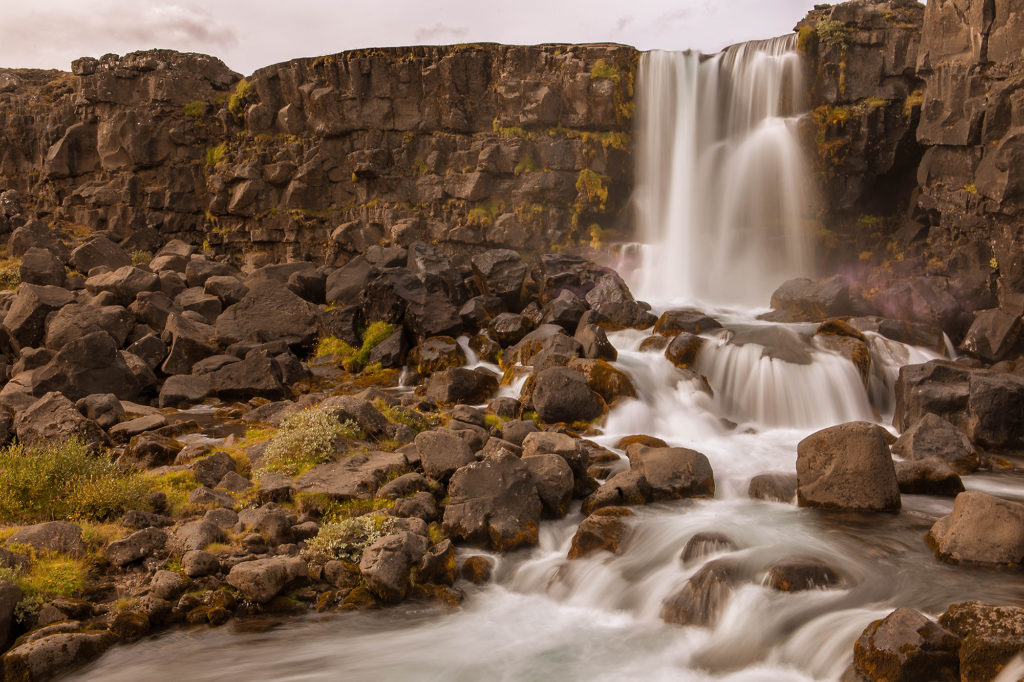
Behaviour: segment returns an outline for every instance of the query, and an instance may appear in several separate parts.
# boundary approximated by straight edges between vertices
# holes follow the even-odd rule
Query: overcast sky
[[[69,68],[74,58],[160,47],[215,54],[235,70],[247,75],[259,67],[298,57],[323,55],[362,47],[473,42],[528,44],[547,42],[618,42],[644,49],[696,49],[711,53],[733,43],[788,33],[817,0],[502,0],[277,0],[164,0],[0,0],[0,67]]]

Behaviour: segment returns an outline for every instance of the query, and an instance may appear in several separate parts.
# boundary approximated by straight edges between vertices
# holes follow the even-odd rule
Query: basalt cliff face
[[[0,69],[0,191],[12,189],[0,214],[0,231],[9,231],[28,218],[40,219],[73,236],[104,230],[131,249],[152,251],[166,239],[180,238],[251,267],[288,258],[339,264],[375,244],[404,246],[417,239],[438,243],[452,255],[500,245],[528,250],[631,238],[634,84],[638,52],[619,45],[535,46],[461,45],[363,50],[265,67],[244,80],[213,57],[161,51],[76,60],[71,73]],[[1024,254],[1020,231],[1024,192],[1024,29],[1024,0],[935,0],[926,7],[912,0],[852,0],[836,6],[820,5],[796,26],[809,76],[810,113],[803,121],[804,138],[820,189],[818,237],[830,271],[840,270],[860,283],[864,300],[887,315],[940,324],[956,336],[968,329],[971,311],[1001,308],[1012,316],[1024,312]]]
[[[180,238],[258,264],[288,257],[338,263],[376,243],[405,245],[418,238],[454,245],[502,245],[528,249],[562,243],[576,237],[628,228],[625,206],[632,183],[630,130],[636,50],[614,45],[512,47],[493,44],[365,50],[268,66],[244,80],[214,57],[163,50],[76,60],[71,73],[0,69],[0,189],[18,189],[22,212],[70,232],[105,230],[139,250],[150,250],[168,238]]]

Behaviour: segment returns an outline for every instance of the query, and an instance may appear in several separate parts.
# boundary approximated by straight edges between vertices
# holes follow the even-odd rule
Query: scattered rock
[[[287,587],[305,580],[308,575],[308,567],[305,561],[298,557],[278,556],[274,557],[243,562],[232,567],[226,578],[227,583],[236,588],[247,600],[260,604],[265,604],[270,601]]]
[[[1013,606],[994,606],[975,601],[952,604],[939,618],[939,624],[961,638],[959,650],[960,680],[994,680],[1006,665],[1024,649],[1024,608]]]
[[[962,480],[949,464],[939,459],[931,458],[920,460],[894,462],[899,489],[902,494],[918,494],[948,497],[954,497],[965,490]]]
[[[653,499],[653,492],[650,485],[639,471],[626,471],[614,475],[583,501],[582,510],[584,514],[592,514],[603,507],[641,505],[646,504]]]
[[[939,558],[950,563],[1001,565],[1018,565],[1024,562],[1024,504],[1001,499],[979,491],[967,491],[957,495],[952,513],[939,519],[928,532],[927,539]]]
[[[797,494],[799,506],[805,506],[854,511],[898,511],[901,505],[899,490],[894,467],[883,428],[868,422],[850,422],[818,431],[798,443],[797,470],[798,485]]]
[[[930,620],[918,611],[908,608],[899,608],[884,618],[873,622],[866,628],[854,646],[853,669],[866,680],[914,680],[939,682],[960,680],[958,656],[960,638],[942,626]],[[971,677],[963,679],[981,679]]]
[[[408,532],[399,532],[380,538],[364,550],[359,565],[359,570],[371,591],[385,603],[394,603],[404,598],[408,592],[410,585],[409,577],[410,569],[417,565],[426,553],[428,546],[428,541],[425,537]]]
[[[708,563],[693,575],[680,590],[665,600],[662,605],[661,616],[666,623],[681,625],[708,626],[713,625],[719,613],[732,593],[734,585],[740,576],[740,571],[735,563],[726,559],[719,559]]]
[[[121,567],[148,557],[156,551],[163,548],[168,538],[167,532],[159,528],[147,528],[138,531],[124,538],[110,543],[104,550],[104,555],[113,566]]]
[[[699,452],[684,448],[650,448],[640,445],[635,445],[630,448],[631,468],[641,474],[649,486],[654,500],[664,500],[697,497],[714,497],[715,485],[712,468],[706,456]]]
[[[39,551],[46,551],[57,552],[77,556],[81,556],[85,553],[86,547],[82,537],[82,530],[77,524],[67,521],[51,521],[24,527],[18,530],[8,538],[7,543],[28,545]]]
[[[488,557],[478,555],[467,557],[460,566],[459,573],[462,578],[474,584],[480,585],[485,584],[491,580],[494,566],[492,561]]]
[[[450,429],[439,429],[432,431],[426,431],[417,435],[414,441],[425,474],[431,478],[441,482],[446,482],[457,470],[466,465],[476,461],[472,451],[466,441]]]
[[[778,591],[791,592],[831,587],[841,583],[841,577],[830,567],[817,559],[799,558],[777,562],[768,567],[768,571],[763,584]]]
[[[563,367],[551,367],[540,372],[534,376],[532,399],[534,407],[539,417],[546,422],[565,422],[590,421],[602,415],[606,409],[605,401],[588,386],[585,379],[579,372]]]
[[[901,434],[892,447],[892,452],[907,460],[917,461],[935,459],[945,462],[957,473],[970,473],[979,467],[979,458],[976,450],[966,435],[951,423],[939,416],[930,413],[925,415],[912,426]]]
[[[629,526],[624,519],[634,513],[625,507],[603,507],[584,519],[573,536],[567,558],[571,560],[585,558],[598,551],[607,551],[616,555],[621,554],[624,550],[623,546],[628,536]]]

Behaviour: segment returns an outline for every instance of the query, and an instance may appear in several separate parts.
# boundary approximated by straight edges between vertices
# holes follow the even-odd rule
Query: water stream
[[[851,362],[815,342],[812,325],[769,325],[754,318],[773,288],[786,277],[806,271],[808,256],[802,232],[803,186],[789,117],[800,111],[797,57],[792,37],[738,46],[709,59],[690,53],[650,53],[640,65],[640,110],[643,117],[639,199],[647,245],[636,291],[664,307],[682,300],[698,302],[727,328],[709,335],[695,367],[709,379],[712,395],[671,365],[661,353],[637,350],[646,333],[627,330],[609,335],[620,354],[615,365],[630,375],[640,397],[613,408],[597,441],[611,448],[624,435],[643,433],[706,453],[715,472],[716,498],[636,507],[624,553],[567,561],[571,538],[583,517],[577,507],[565,519],[543,523],[539,547],[498,556],[492,584],[470,588],[464,605],[452,610],[416,603],[375,612],[305,617],[257,633],[234,626],[180,630],[112,651],[71,679],[116,681],[155,680],[589,680],[837,680],[851,660],[853,642],[868,623],[903,605],[936,615],[953,602],[976,598],[996,603],[1024,603],[1024,588],[1014,573],[952,567],[936,561],[922,539],[929,526],[953,507],[950,499],[905,495],[900,515],[835,514],[748,499],[747,487],[752,476],[767,471],[794,472],[798,440],[818,429],[857,418],[889,422],[893,382],[900,365],[928,360],[935,354],[867,333],[873,367],[866,383]],[[707,562],[724,556],[737,560],[746,575],[711,628],[667,626],[660,618],[661,604]],[[796,556],[821,558],[844,577],[841,587],[789,594],[761,586],[768,564]],[[724,532],[738,548],[684,564],[679,553],[694,533]],[[1024,489],[1011,475],[967,476],[966,485],[1022,497]]]

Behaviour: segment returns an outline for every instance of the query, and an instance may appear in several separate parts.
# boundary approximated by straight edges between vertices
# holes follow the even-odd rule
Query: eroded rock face
[[[797,468],[798,485],[797,494],[799,505],[835,509],[866,511],[897,511],[900,507],[900,495],[894,467],[883,428],[867,422],[851,422],[819,431],[804,439],[798,445]]]
[[[961,680],[990,680],[995,678],[1008,662],[1024,648],[1024,609],[1014,606],[996,606],[974,601],[952,604],[939,618],[939,624],[961,638],[959,653]]]

